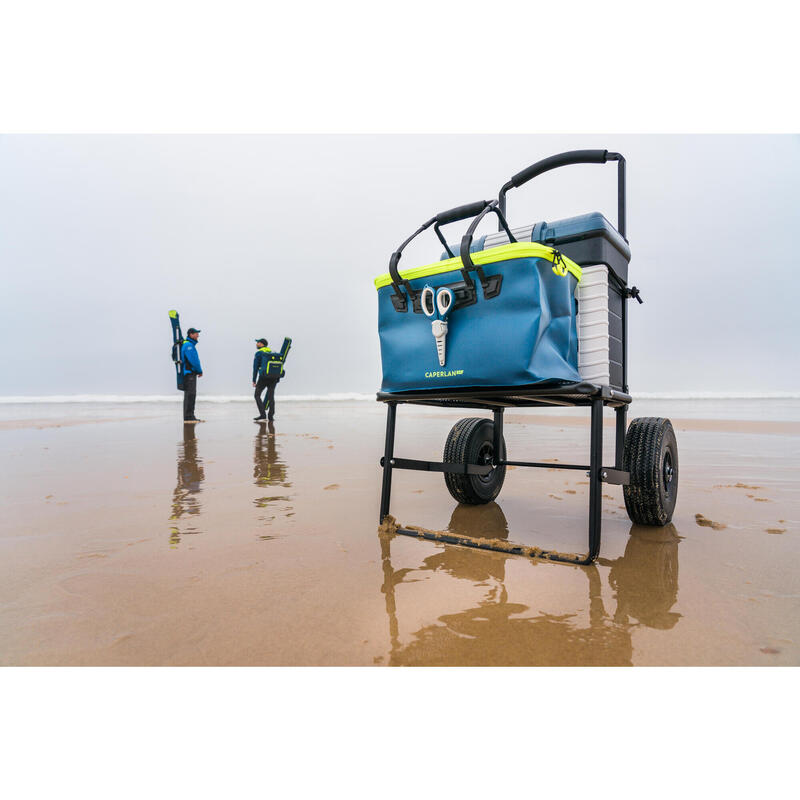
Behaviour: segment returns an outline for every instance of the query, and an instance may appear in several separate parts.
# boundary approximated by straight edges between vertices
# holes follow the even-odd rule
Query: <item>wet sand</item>
[[[681,474],[678,507],[672,524],[660,529],[632,526],[624,510],[621,487],[605,486],[602,558],[592,567],[567,566],[379,533],[377,526],[384,411],[377,403],[285,403],[273,431],[251,422],[251,407],[241,404],[198,406],[207,423],[183,428],[172,405],[97,411],[67,406],[46,413],[6,409],[0,427],[3,517],[0,521],[0,664],[185,665],[797,665],[800,661],[800,500],[797,479],[800,462],[800,424],[797,420],[680,418],[681,404],[662,401],[657,410],[673,418],[680,446]],[[403,524],[572,552],[585,552],[588,485],[582,472],[510,469],[499,501],[479,508],[455,505],[438,474],[395,472],[392,514]],[[508,412],[506,439],[511,458],[587,462],[588,428],[586,411],[550,413]],[[461,413],[401,407],[398,418],[396,455],[438,460],[448,430]],[[633,404],[632,416],[653,414],[655,408]],[[606,429],[606,464],[612,461],[611,428]]]

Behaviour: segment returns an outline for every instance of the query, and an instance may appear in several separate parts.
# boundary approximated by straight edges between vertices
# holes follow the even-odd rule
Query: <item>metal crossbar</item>
[[[424,402],[418,398],[388,399],[384,396],[378,396],[387,404],[387,419],[384,455],[380,462],[383,469],[383,476],[380,509],[380,523],[389,515],[393,469],[403,469],[473,475],[487,475],[498,465],[539,468],[585,470],[589,479],[588,552],[584,557],[507,542],[471,538],[455,534],[398,527],[399,534],[470,547],[545,559],[551,561],[572,564],[589,564],[595,561],[600,551],[602,483],[625,485],[630,481],[630,474],[622,469],[622,463],[627,416],[627,401],[620,402],[619,396],[610,397],[606,394],[599,393],[587,398],[591,407],[590,436],[590,465],[561,464],[557,462],[533,462],[513,461],[497,458],[503,451],[503,406],[493,408],[494,426],[493,431],[495,459],[492,465],[421,461],[394,457],[394,452],[397,406],[405,402],[429,405],[440,405],[449,398],[443,396],[426,398]],[[615,467],[602,467],[602,413],[605,404],[613,406],[616,414]],[[459,397],[459,405],[468,407],[469,401]],[[476,407],[485,407],[478,401]]]
[[[460,474],[469,474],[481,476],[486,476],[494,469],[494,465],[483,465],[459,463],[441,462],[432,462],[417,460],[397,458],[392,458],[390,466],[394,469],[400,469]],[[380,464],[384,467],[384,458],[381,458]]]

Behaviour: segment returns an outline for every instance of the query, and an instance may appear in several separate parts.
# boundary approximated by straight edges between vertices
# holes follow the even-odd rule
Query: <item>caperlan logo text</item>
[[[425,372],[425,378],[435,378],[457,376],[464,374],[464,370],[448,370],[444,371],[431,371]]]

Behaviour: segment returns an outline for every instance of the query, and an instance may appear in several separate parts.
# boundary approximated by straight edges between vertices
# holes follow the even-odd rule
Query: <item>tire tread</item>
[[[674,490],[677,494],[677,450],[674,432],[671,423],[668,419],[657,417],[645,417],[632,420],[626,434],[623,462],[623,469],[630,473],[630,484],[622,489],[627,513],[634,523],[653,526],[663,526],[670,521],[675,503],[665,504],[662,497],[663,489],[662,454],[665,438],[671,439],[675,444],[675,482]]]
[[[473,439],[479,427],[487,423],[493,425],[492,421],[482,417],[472,417],[459,420],[450,431],[445,444],[443,456],[443,461],[447,463],[470,463],[470,450]],[[492,496],[487,498],[477,492],[474,483],[476,476],[464,475],[452,473],[444,473],[445,483],[450,494],[457,502],[470,505],[484,504],[494,499],[499,493],[505,477],[505,467],[497,467],[496,470],[500,470]],[[505,442],[502,447],[505,453]]]

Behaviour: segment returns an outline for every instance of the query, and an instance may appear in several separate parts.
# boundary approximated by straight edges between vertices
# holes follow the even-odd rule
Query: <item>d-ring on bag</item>
[[[390,272],[374,279],[378,295],[380,338],[384,393],[474,387],[516,387],[549,382],[560,384],[579,383],[575,289],[582,276],[580,267],[555,249],[536,242],[516,242],[496,202],[482,201],[446,211],[428,220],[391,255]],[[398,265],[404,247],[431,225],[451,258],[428,265],[399,272]],[[442,326],[424,312],[420,297],[427,286],[435,293],[446,286],[454,296],[444,327],[446,334],[445,363],[441,366],[436,336],[441,337]],[[490,212],[497,215],[510,243],[477,252],[470,252],[474,232],[481,220]],[[475,217],[461,243],[460,256],[455,257],[440,231],[440,225]]]

